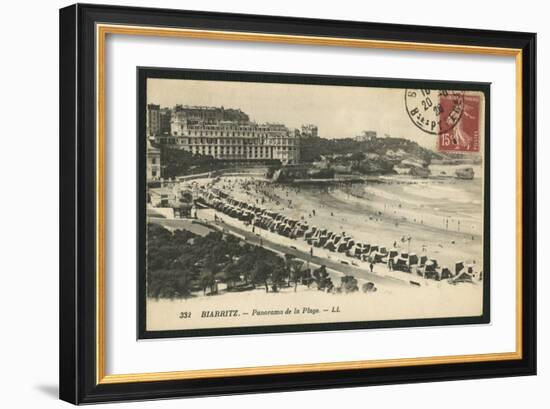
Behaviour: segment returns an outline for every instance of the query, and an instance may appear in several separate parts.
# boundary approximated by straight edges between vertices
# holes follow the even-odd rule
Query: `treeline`
[[[277,292],[284,287],[294,287],[295,291],[299,284],[309,285],[314,281],[322,291],[334,286],[324,266],[313,271],[306,269],[303,262],[288,254],[282,257],[267,249],[244,242],[234,236],[215,232],[200,236],[186,230],[176,230],[172,232],[157,224],[148,224],[147,229],[147,296],[154,298],[187,298],[194,292],[202,291],[204,294],[213,295],[218,293],[218,283],[225,283],[228,291],[246,291],[261,286],[267,292]]]
[[[305,162],[319,161],[322,155],[330,155],[337,154],[342,155],[359,152],[375,154],[381,156],[385,156],[388,150],[396,151],[401,149],[405,152],[429,163],[433,159],[438,159],[442,157],[441,155],[428,149],[424,148],[414,141],[402,138],[377,138],[367,141],[357,141],[351,138],[333,139],[328,139],[317,137],[310,137],[301,140],[301,160]]]
[[[328,139],[315,137],[301,139],[300,150],[300,161],[308,163],[321,160],[321,156],[342,155],[352,154],[356,156],[349,158],[343,156],[335,160],[336,163],[353,166],[353,170],[362,173],[384,173],[392,171],[394,160],[385,155],[390,150],[396,152],[400,150],[429,164],[432,159],[441,159],[447,157],[423,147],[411,140],[400,138],[377,138],[367,141],[360,142],[351,138],[335,139]],[[223,169],[232,165],[227,162],[217,159],[210,155],[195,154],[169,145],[163,145],[161,149],[161,161],[163,168],[162,174],[164,178],[171,178],[184,175],[203,173]],[[374,154],[367,160],[363,160],[366,154]],[[277,167],[274,162],[273,167]]]
[[[223,162],[214,158],[210,155],[193,154],[193,153],[166,145],[161,147],[161,161],[163,168],[162,174],[164,178],[171,178],[184,175],[202,173],[221,169],[225,166]]]
[[[163,167],[162,174],[164,178],[170,178],[187,175],[204,173],[224,169],[233,168],[239,168],[239,161],[230,161],[217,159],[210,155],[194,154],[174,146],[169,145],[161,146],[161,163]],[[252,161],[245,161],[249,164],[258,164],[277,168],[281,166],[281,161],[277,159],[259,159]]]

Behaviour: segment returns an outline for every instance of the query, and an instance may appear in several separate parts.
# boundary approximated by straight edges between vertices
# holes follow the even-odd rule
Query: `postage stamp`
[[[453,127],[439,134],[437,147],[439,151],[452,152],[479,152],[480,148],[480,95],[465,95],[463,100],[464,104],[461,117]],[[453,103],[443,96],[440,101],[444,111],[440,114],[441,121],[453,123],[452,115]]]

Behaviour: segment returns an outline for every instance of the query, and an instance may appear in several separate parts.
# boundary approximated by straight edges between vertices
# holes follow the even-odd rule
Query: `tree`
[[[257,260],[256,253],[255,249],[249,253],[245,253],[237,258],[239,259],[234,262],[235,266],[234,268],[240,272],[243,276],[245,283],[247,284],[252,281],[253,270]]]
[[[163,173],[165,178],[170,178],[185,175],[208,172],[214,170],[219,169],[224,167],[224,163],[209,155],[194,154],[173,146],[165,145],[161,145],[161,162],[164,166]]]
[[[147,296],[157,299],[162,298],[170,298],[170,299],[183,297],[184,298],[188,297],[191,293],[192,282],[192,278],[188,271],[184,270],[176,271],[178,270],[162,269],[149,272],[147,276]]]
[[[271,272],[270,277],[272,285],[272,288],[273,292],[278,292],[279,288],[283,286],[288,275],[286,270],[283,266],[279,265],[275,265]]]
[[[238,263],[236,262],[229,262],[225,267],[223,271],[224,271],[225,275],[225,282],[228,283],[228,287],[235,287],[237,282],[240,281],[241,277],[241,270]]]
[[[294,290],[296,293],[297,289],[298,283],[301,282],[304,277],[305,273],[305,271],[303,268],[304,264],[302,260],[291,260],[290,265],[290,277],[294,284]]]
[[[212,271],[204,270],[200,275],[199,279],[201,287],[203,291],[203,294],[206,294],[206,290],[210,288],[210,293],[215,293],[216,281],[215,275]]]
[[[313,276],[317,284],[319,290],[329,290],[333,288],[334,286],[330,277],[326,269],[326,265],[323,265],[317,269],[316,268],[313,272]]]
[[[361,161],[365,159],[366,155],[362,152],[358,151],[360,152],[356,152],[352,153],[349,159],[351,162],[352,160],[352,166],[358,166]]]
[[[290,286],[291,275],[292,271],[292,263],[295,258],[294,254],[285,253],[284,256],[285,269],[287,273],[286,275],[288,280],[288,281],[287,285]]]
[[[211,294],[217,293],[217,276],[221,271],[221,266],[216,262],[216,253],[209,253],[202,261],[203,266],[203,270],[200,276],[201,287],[203,288],[203,293],[206,293],[206,288],[209,288]]]
[[[350,275],[346,275],[341,278],[341,288],[344,293],[348,293],[357,291],[359,290],[358,283],[357,279]]]
[[[305,284],[309,288],[311,284],[314,280],[312,274],[311,269],[307,268],[302,270],[302,276],[301,280],[302,284]]]
[[[269,293],[268,281],[270,277],[269,271],[269,267],[266,262],[260,259],[254,265],[251,276],[251,281],[255,284],[261,284],[265,286],[266,293]]]

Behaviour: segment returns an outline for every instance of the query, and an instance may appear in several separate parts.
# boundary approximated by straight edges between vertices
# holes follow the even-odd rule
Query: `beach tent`
[[[419,264],[420,266],[424,266],[427,262],[428,258],[426,255],[422,255],[421,257],[420,255]]]
[[[462,272],[457,275],[453,278],[449,279],[450,283],[454,284],[458,283],[465,282],[473,283],[473,279],[472,274],[468,273],[467,271],[463,270]]]
[[[451,271],[448,267],[443,267],[441,271],[441,279],[446,279],[454,277]]]
[[[438,267],[439,267],[436,259],[430,259],[426,261],[424,269],[424,274],[425,278],[433,278],[437,280],[441,279],[440,278]]]

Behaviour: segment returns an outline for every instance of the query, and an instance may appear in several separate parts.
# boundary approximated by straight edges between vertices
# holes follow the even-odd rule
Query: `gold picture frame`
[[[413,34],[423,28],[411,27],[408,33],[411,39],[365,38],[359,27],[356,39],[333,35],[325,22],[316,23],[319,34],[312,35],[283,33],[285,25],[300,23],[291,19],[274,18],[281,27],[279,32],[244,31],[235,25],[235,29],[220,28],[232,24],[233,15],[227,15],[223,24],[215,17],[211,27],[194,27],[191,23],[197,16],[189,12],[176,12],[174,19],[181,18],[181,26],[165,24],[162,16],[153,9],[105,8],[94,6],[72,6],[61,11],[61,22],[67,26],[60,35],[75,35],[78,22],[85,22],[87,32],[84,40],[73,39],[70,47],[62,48],[62,58],[68,58],[74,65],[76,58],[73,54],[79,46],[84,55],[93,55],[93,61],[86,61],[89,73],[94,72],[94,78],[85,77],[86,84],[94,84],[89,93],[94,93],[95,129],[93,133],[95,147],[93,188],[96,192],[93,218],[95,222],[94,298],[95,314],[93,318],[95,334],[92,351],[87,347],[86,356],[94,356],[94,367],[72,380],[67,373],[62,373],[61,398],[76,403],[118,399],[153,398],[163,396],[161,391],[145,396],[140,395],[135,388],[141,383],[178,382],[250,377],[249,391],[261,390],[261,386],[253,387],[254,380],[266,376],[299,375],[324,373],[328,377],[340,371],[361,371],[366,374],[373,369],[408,368],[463,364],[474,365],[469,370],[474,372],[483,365],[508,361],[511,367],[528,374],[534,372],[533,327],[533,299],[525,299],[528,290],[531,295],[535,272],[524,270],[527,265],[534,266],[533,249],[528,256],[524,254],[526,238],[532,237],[535,226],[525,225],[526,215],[525,203],[534,192],[534,185],[525,186],[526,178],[533,176],[534,169],[525,166],[525,157],[532,154],[530,148],[525,152],[525,145],[534,143],[533,114],[534,95],[531,88],[534,80],[534,35],[519,33],[502,33],[497,45],[487,45],[492,42],[486,32],[469,33],[455,29],[462,37],[463,43],[450,43],[445,38],[445,29],[441,29],[442,35],[432,34],[433,42],[418,42]],[[108,37],[117,35],[233,41],[379,49],[385,50],[457,53],[515,57],[516,155],[516,273],[515,350],[503,353],[491,353],[468,355],[433,356],[393,359],[231,368],[145,373],[106,374],[105,309],[105,197],[106,175],[105,170],[106,106],[106,42]],[[205,393],[200,389],[189,389],[182,383],[171,396],[186,396]],[[75,301],[68,306],[62,294],[62,309],[71,309],[84,308]],[[70,326],[62,327],[62,338],[75,339]],[[65,191],[61,195],[78,209],[79,203]],[[70,138],[78,138],[74,131],[62,133],[61,143]],[[62,268],[61,280],[66,280],[66,275],[84,274],[73,270],[69,271]],[[69,353],[76,372],[78,358],[72,349]],[[62,241],[72,230],[64,225],[62,219]],[[104,392],[111,387],[125,387],[124,392]],[[379,37],[390,36],[391,25],[387,25]],[[69,387],[83,379],[88,388]],[[139,24],[145,17],[156,20],[156,24]],[[79,108],[72,106],[61,113],[67,116]],[[251,24],[260,24],[253,16],[247,16]],[[74,80],[82,82],[84,74]],[[126,14],[121,19],[115,12]],[[67,165],[62,156],[62,168]],[[485,366],[490,369],[498,366]]]

